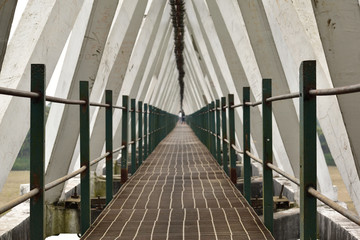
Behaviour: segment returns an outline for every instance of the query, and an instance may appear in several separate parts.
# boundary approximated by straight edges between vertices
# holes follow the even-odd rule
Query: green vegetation
[[[324,153],[325,159],[328,166],[335,166],[335,163],[333,158],[330,152],[329,148],[322,130],[319,124],[317,124],[317,131],[321,145],[322,149]]]
[[[30,131],[29,131],[18,154],[17,158],[12,168],[12,171],[17,171],[30,170]],[[46,120],[50,109],[50,105],[47,105],[46,107],[45,114],[45,115]]]

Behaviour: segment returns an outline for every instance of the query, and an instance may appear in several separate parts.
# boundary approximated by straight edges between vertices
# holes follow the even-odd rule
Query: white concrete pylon
[[[135,93],[131,93],[131,89],[139,86],[145,70],[146,68],[147,61],[150,55],[150,50],[153,45],[159,27],[162,27],[163,33],[167,29],[168,23],[165,18],[166,11],[163,10],[166,9],[165,2],[154,1],[149,3],[150,7],[146,17],[137,36],[136,41],[129,60],[126,71],[124,72],[123,81],[119,83],[117,78],[110,82],[108,82],[106,87],[110,89],[116,88],[119,92],[113,97],[114,104],[120,106],[122,103],[122,95],[128,95],[133,99],[136,95]],[[105,117],[100,115],[96,116],[92,117],[92,125],[94,129],[91,134],[93,142],[91,146],[93,154],[99,156],[104,150],[104,138],[99,138],[98,135],[103,130],[99,125],[101,121],[98,120]],[[120,146],[120,135],[121,129],[120,124],[122,117],[121,111],[115,111],[113,115],[114,132],[113,141],[114,146]],[[74,153],[73,162],[79,162],[79,154],[75,151]],[[101,167],[103,164],[102,162],[97,168],[97,173],[101,173]]]
[[[173,49],[172,38],[173,34],[171,33],[167,43],[165,44],[163,49],[160,51],[164,51],[163,54],[163,59],[159,59],[159,60],[155,66],[156,69],[154,73],[151,78],[151,82],[144,82],[140,94],[140,99],[144,98],[144,102],[149,103],[151,102],[156,84],[159,78],[161,79],[166,71],[167,70],[175,64],[174,62]]]
[[[173,50],[171,46],[172,38],[173,37],[171,25],[169,21],[165,36],[158,35],[156,40],[155,38],[156,51],[152,51],[152,52],[149,58],[149,63],[145,72],[139,88],[137,94],[136,99],[142,100],[145,102],[149,101],[145,97],[148,91],[148,88],[153,76],[159,76],[161,68],[163,67],[163,64],[168,64]],[[159,40],[160,38],[161,36],[161,40]]]
[[[266,35],[270,29],[266,23],[266,18],[261,21],[254,21],[255,17],[260,18],[262,13],[257,1],[250,5],[243,3],[247,8],[241,11],[246,13],[245,17],[253,20],[246,29],[244,20],[238,4],[235,0],[226,0],[222,2],[218,1],[207,1],[210,13],[212,17],[215,28],[223,47],[225,56],[233,78],[237,77],[237,91],[242,92],[241,86],[250,86],[251,90],[255,97],[255,100],[261,100],[262,90],[262,78],[273,78],[273,95],[288,93],[289,91],[286,80],[282,71],[281,67],[275,65],[276,61],[280,63],[274,44],[272,39],[271,34]],[[295,163],[291,166],[289,159],[293,161],[298,158],[298,148],[293,146],[298,146],[298,139],[293,136],[298,134],[298,121],[292,101],[287,102],[283,101],[281,106],[287,111],[287,115],[282,115],[285,124],[282,122],[278,123],[278,118],[274,119],[273,126],[274,149],[274,156],[279,167],[290,174],[298,176],[299,165]],[[291,140],[288,142],[282,141],[278,126],[281,126],[286,135]],[[259,118],[258,124],[261,124],[261,105],[257,113],[251,117]],[[276,102],[273,106],[273,119],[276,112],[279,108]],[[259,44],[260,38],[263,42],[265,37],[267,44]],[[291,158],[288,157],[288,151],[292,152]],[[292,122],[285,116],[292,116]],[[287,143],[288,148],[284,149],[285,143]],[[255,136],[256,141],[259,142],[259,138]],[[254,129],[258,128],[260,130],[258,126],[253,126]],[[289,124],[292,128],[289,131]],[[258,134],[262,135],[261,130]],[[260,147],[258,151],[262,151]]]
[[[289,86],[290,92],[299,92],[299,67],[302,61],[312,59],[319,60],[314,52],[312,44],[309,40],[304,28],[298,26],[303,26],[292,3],[288,2],[282,2],[278,5],[274,5],[269,0],[263,1],[266,14],[273,36],[276,46],[284,71]],[[317,138],[317,155],[318,159],[317,164],[317,169],[318,183],[321,192],[330,198],[336,200],[337,198],[332,186],[331,180],[319,140]],[[325,81],[326,83],[326,76],[322,67],[323,64],[318,64],[317,69],[317,77],[318,85]],[[295,106],[297,113],[299,108],[297,100],[294,100]],[[318,99],[319,105],[322,100]]]
[[[188,62],[185,55],[184,57],[185,59],[185,64],[184,69],[186,72],[186,76],[184,79],[185,86],[190,89],[190,91],[194,92],[197,101],[196,102],[198,106],[202,106],[207,104],[213,100],[212,98],[208,98],[204,99],[205,94],[203,92],[207,90],[202,88],[198,85],[204,80],[202,79],[196,79],[193,75],[193,71],[192,67],[188,63]]]
[[[212,89],[209,84],[209,82],[202,71],[197,57],[195,53],[195,51],[191,51],[192,48],[193,50],[193,46],[190,40],[189,34],[185,34],[185,46],[184,55],[187,61],[186,61],[189,66],[191,66],[192,70],[192,74],[199,84],[202,91],[204,91],[207,101],[208,103],[210,99],[218,99],[220,96],[217,95],[217,92],[212,91]]]
[[[85,0],[40,0],[42,1],[29,0],[24,12],[8,46],[4,59],[0,75],[0,86],[10,88],[29,91],[30,87],[30,67],[31,63],[42,63],[46,64],[47,84],[54,70],[76,18]],[[29,129],[30,116],[29,112],[29,100],[16,97],[9,97],[1,94],[0,99],[0,130],[1,134],[0,139],[0,158],[2,162],[2,166],[0,170],[0,191],[5,182],[27,133]]]
[[[165,88],[168,82],[175,81],[177,81],[176,77],[177,75],[177,70],[175,64],[173,64],[174,62],[173,57],[171,60],[171,64],[169,64],[164,75],[163,76],[158,78],[157,81],[156,85],[154,89],[154,94],[153,92],[152,97],[150,100],[151,104],[157,107],[160,107],[160,103],[161,105],[163,103],[159,101],[163,98],[163,97],[166,92],[167,88]]]
[[[214,67],[204,40],[203,34],[202,34],[195,14],[190,0],[187,5],[187,13],[186,15],[187,19],[186,24],[186,32],[189,33],[192,38],[194,44],[196,44],[197,53],[199,56],[199,61],[204,76],[205,74],[208,78],[209,83],[214,92],[216,92],[218,96],[222,96],[229,91],[226,86],[220,85],[218,77],[214,69]]]
[[[92,0],[85,0],[85,3],[79,13],[68,41],[68,45],[63,62],[57,64],[62,64],[62,68],[58,78],[55,95],[57,97],[68,99],[74,99],[78,98],[79,93],[79,82],[78,80],[79,68],[73,67],[84,62],[79,59],[80,56],[84,56],[85,52],[80,53],[83,48],[84,41],[83,41],[87,27],[88,22],[94,1]],[[78,110],[76,107],[63,104],[58,104],[54,103],[51,106],[46,125],[45,158],[45,170],[46,168],[45,182],[48,183],[66,174],[70,165],[69,156],[62,155],[62,161],[59,161],[59,158],[52,158],[52,162],[50,159],[58,134],[63,133],[67,128],[70,132],[73,128],[68,125],[63,126],[63,115],[68,116],[74,114],[72,119],[70,116],[72,126],[79,124],[76,117]],[[64,184],[62,184],[48,191],[46,195],[46,201],[52,202],[57,200]],[[67,148],[71,146],[65,144],[57,147],[62,147]],[[64,135],[64,139],[68,136]]]
[[[12,0],[14,1],[2,1],[0,4],[2,5],[0,8],[0,71],[2,70],[1,69],[6,50],[10,33],[10,32],[12,25],[15,11],[17,4],[17,0]]]
[[[159,106],[159,107],[164,105],[164,100],[167,95],[167,94],[169,91],[169,83],[174,82],[172,81],[178,82],[177,79],[178,72],[176,67],[177,66],[173,65],[168,75],[163,78],[162,77],[162,81],[158,81],[158,86],[154,88],[157,90],[156,93],[153,94],[154,98],[154,106]]]
[[[103,55],[101,59],[100,64],[90,96],[90,101],[97,102],[104,102],[105,89],[111,89],[113,92],[113,101],[115,106],[119,94],[122,82],[134,45],[137,38],[145,10],[147,1],[136,0],[138,1],[124,0],[119,4],[108,36],[106,42]],[[105,118],[103,109],[95,108],[90,108],[90,132],[91,136],[90,147],[91,150],[90,155],[91,159],[98,157],[102,152],[101,146],[103,146],[105,137],[103,129]],[[79,154],[79,138],[77,138],[76,147],[73,152],[71,162],[70,171],[79,168],[80,163]],[[114,137],[114,147],[116,142],[118,141]]]
[[[326,88],[346,86],[359,83],[360,77],[360,50],[358,45],[360,38],[360,18],[359,3],[353,0],[335,1],[325,1],[321,0],[313,3],[313,9],[311,9],[315,14],[318,29],[320,33],[322,43],[321,50],[324,50],[331,77],[332,84],[325,84],[320,88]],[[318,97],[319,103],[318,118],[332,155],[339,171],[356,208],[357,212],[360,213],[360,184],[359,180],[360,166],[360,130],[358,122],[359,116],[359,111],[357,111],[359,104],[359,93],[338,97]]]

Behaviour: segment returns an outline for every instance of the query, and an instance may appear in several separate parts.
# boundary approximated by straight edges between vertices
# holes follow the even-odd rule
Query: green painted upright
[[[206,135],[207,141],[206,139],[207,143],[207,146],[210,152],[211,152],[211,135],[210,120],[211,116],[210,111],[211,107],[211,103],[207,105],[206,119],[206,123],[207,137]]]
[[[133,142],[131,145],[131,174],[134,175],[137,169],[136,152],[136,101],[135,99],[131,99],[131,141]]]
[[[91,222],[90,197],[90,139],[89,102],[89,83],[86,81],[80,81],[80,100],[83,100],[87,103],[80,105],[80,161],[81,167],[85,166],[87,168],[81,174],[81,185],[80,183],[81,191],[81,234],[83,235],[90,226]]]
[[[152,151],[153,141],[153,132],[152,134],[153,128],[153,109],[152,105],[149,105],[149,140],[148,138],[149,144],[149,153],[150,155]]]
[[[221,138],[220,129],[220,125],[221,127],[220,120],[220,100],[217,99],[216,102],[216,136],[216,158],[220,166],[222,161],[221,158],[221,143],[220,136]]]
[[[106,125],[105,129],[106,139],[106,150],[109,154],[106,158],[106,201],[107,205],[112,199],[113,195],[113,121],[112,117],[113,113],[112,90],[106,90],[105,102],[110,106],[106,108],[105,118]]]
[[[247,154],[246,151],[250,151],[250,141],[251,137],[250,132],[250,106],[249,106],[244,103],[249,102],[250,102],[250,88],[248,87],[243,87],[243,152],[244,150],[243,156],[244,178],[244,184],[243,193],[246,200],[250,203],[251,203],[251,180],[252,170],[250,158]]]
[[[225,105],[226,107],[226,97],[222,97],[221,100],[221,113],[222,123],[222,131],[223,137],[222,135],[223,141],[222,140],[223,154],[223,168],[227,175],[229,175],[228,158],[228,145],[226,141],[225,143],[225,139],[227,139],[227,125],[226,110]]]
[[[229,127],[229,137],[230,147],[229,145],[230,153],[230,177],[231,181],[235,184],[237,183],[236,162],[236,157],[237,159],[236,153],[233,147],[231,146],[235,145],[235,123],[234,112],[234,108],[230,107],[234,105],[234,95],[232,94],[228,94],[228,99]]]
[[[307,191],[309,187],[316,189],[317,186],[316,181],[317,166],[316,149],[316,96],[309,95],[309,90],[316,89],[316,61],[303,61],[300,67],[300,145],[300,239],[303,240],[316,239],[317,235],[317,217],[316,198],[310,195]]]
[[[273,232],[273,179],[272,170],[266,165],[273,162],[272,143],[272,102],[266,102],[266,99],[271,97],[272,95],[271,79],[263,79],[262,86],[262,108],[263,120],[262,124],[263,132],[263,208],[264,224],[272,234]]]
[[[211,130],[210,139],[210,151],[214,158],[216,158],[216,136],[214,135],[215,133],[215,112],[214,110],[215,104],[213,100],[210,104],[210,110],[209,114],[210,124],[210,132]]]
[[[138,133],[139,137],[138,150],[138,158],[139,166],[143,165],[142,164],[143,158],[143,130],[142,115],[143,117],[142,108],[142,101],[139,101],[138,104]]]
[[[148,156],[148,134],[149,136],[148,131],[148,106],[145,102],[144,107],[144,161]]]
[[[31,64],[31,92],[35,92],[41,95],[37,98],[32,98],[31,101],[30,124],[30,190],[37,188],[39,189],[39,193],[30,199],[30,239],[33,240],[44,239],[45,235],[44,206],[44,187],[45,143],[45,89],[46,69],[44,64]]]
[[[122,113],[123,111],[122,122],[122,146],[125,146],[122,150],[121,167],[121,183],[125,183],[127,181],[128,177],[128,128],[128,110],[129,112],[128,96],[124,95],[123,96],[123,101],[122,106],[123,108]]]

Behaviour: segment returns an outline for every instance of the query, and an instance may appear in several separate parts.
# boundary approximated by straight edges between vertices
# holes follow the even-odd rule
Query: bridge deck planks
[[[207,240],[216,239],[220,240],[231,239],[237,240],[244,239],[274,239],[241,194],[233,185],[206,148],[196,137],[189,127],[185,125],[179,125],[158,146],[138,170],[134,176],[126,183],[81,239],[91,240],[136,239],[169,239],[173,240],[182,239],[203,239]]]

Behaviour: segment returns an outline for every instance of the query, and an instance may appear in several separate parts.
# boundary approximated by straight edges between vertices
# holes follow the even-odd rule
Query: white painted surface
[[[73,30],[77,32],[72,34],[69,47],[59,79],[55,95],[59,97],[71,99],[78,99],[79,95],[79,81],[84,80],[91,80],[95,78],[107,36],[117,4],[117,0],[102,2],[98,0],[94,1],[87,0],[82,11],[82,16],[78,18]],[[79,132],[79,126],[78,115],[79,107],[59,104],[54,104],[49,114],[49,119],[47,125],[48,135],[46,143],[46,160],[49,164],[46,173],[46,183],[68,174],[71,162],[71,159]],[[63,184],[47,192],[46,201],[53,202],[58,200],[63,189]],[[87,20],[91,20],[89,25]]]
[[[83,4],[83,0],[36,0],[30,0],[26,8],[10,42],[5,56],[0,76],[0,86],[4,87],[25,90],[30,90],[30,63],[46,63],[47,83],[52,74],[79,11]],[[13,164],[29,128],[29,100],[0,95],[0,156],[2,168],[0,170],[0,189],[1,189]]]
[[[313,7],[322,43],[322,49],[324,50],[331,77],[331,80],[320,82],[318,88],[327,88],[345,86],[359,83],[360,77],[360,49],[358,45],[360,38],[360,8],[356,0],[336,1],[327,1],[319,0]],[[318,118],[329,146],[332,155],[335,161],[344,182],[353,201],[358,213],[360,213],[360,183],[359,179],[360,165],[360,150],[359,146],[360,142],[360,130],[358,120],[360,115],[357,110],[360,102],[358,93],[335,97],[319,97]]]

